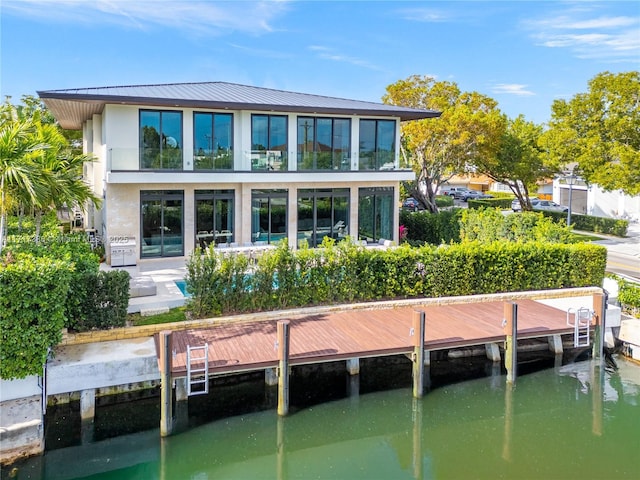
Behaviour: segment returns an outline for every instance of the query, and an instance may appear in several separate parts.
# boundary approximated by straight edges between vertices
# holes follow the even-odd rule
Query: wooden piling
[[[507,384],[515,384],[517,373],[517,303],[513,302],[505,302],[503,309],[503,326],[506,337],[505,346],[505,365],[507,372]]]
[[[278,362],[279,360],[278,375],[278,404],[277,411],[278,415],[284,416],[288,414],[289,404],[289,357],[290,335],[290,322],[286,320],[277,321]]]
[[[414,311],[413,318],[413,327],[414,349],[412,361],[413,361],[413,396],[420,399],[423,395],[424,385],[424,344],[425,322],[425,311]]]
[[[160,431],[162,438],[172,434],[173,426],[172,382],[172,331],[160,331],[159,337],[160,351],[161,383],[161,410]]]
[[[593,338],[592,354],[593,360],[601,361],[603,357],[604,335],[606,308],[606,301],[604,293],[597,293],[593,295],[593,310],[595,313],[595,322]]]

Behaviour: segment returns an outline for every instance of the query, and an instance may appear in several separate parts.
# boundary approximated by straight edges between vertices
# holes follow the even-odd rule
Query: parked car
[[[405,199],[402,205],[402,207],[409,210],[416,211],[420,209],[421,208],[419,202],[414,198],[412,197],[408,197],[410,198]]]
[[[516,196],[512,202],[511,207],[514,212],[517,212],[522,210],[522,208],[520,202]],[[533,202],[538,200],[537,197],[534,197],[530,198],[530,201]]]
[[[568,207],[560,205],[552,201],[546,200],[532,200],[531,202],[533,210],[540,210],[560,212],[568,212]]]
[[[472,194],[473,191],[469,189],[465,188],[462,188],[458,189],[449,195],[452,195],[455,199],[460,200],[464,199],[467,195]]]
[[[454,195],[456,192],[465,191],[469,191],[469,189],[465,187],[455,186],[441,186],[438,190],[438,194],[441,195],[447,195],[456,196]]]
[[[483,199],[494,198],[492,195],[484,193],[480,191],[474,190],[472,190],[468,192],[463,196],[462,195],[462,200],[466,202],[470,199],[474,200],[475,199]]]

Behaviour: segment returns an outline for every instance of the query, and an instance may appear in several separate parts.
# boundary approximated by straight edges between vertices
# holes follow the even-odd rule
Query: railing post
[[[424,384],[424,344],[425,322],[425,311],[414,311],[413,318],[414,351],[412,361],[413,359],[413,395],[415,398],[419,398],[423,396]]]
[[[505,347],[505,365],[507,372],[507,384],[515,384],[517,373],[517,303],[513,302],[505,302],[504,305],[503,316],[503,328],[506,336]]]
[[[289,347],[290,339],[289,335],[290,329],[290,322],[287,320],[277,321],[278,361],[279,359],[278,376],[278,404],[277,411],[278,415],[285,416],[288,414],[289,404]]]

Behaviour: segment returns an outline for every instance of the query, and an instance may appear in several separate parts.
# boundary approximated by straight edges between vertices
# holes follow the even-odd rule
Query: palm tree
[[[29,206],[33,208],[36,217],[35,222],[36,227],[35,238],[36,243],[39,243],[40,229],[43,214],[53,208],[59,209],[76,205],[83,206],[89,201],[98,206],[101,200],[94,194],[89,185],[84,182],[81,177],[83,162],[93,161],[93,157],[86,155],[75,155],[71,153],[68,142],[56,125],[41,123],[37,113],[34,119],[34,135],[41,142],[50,145],[48,149],[42,150],[34,158],[34,162],[37,166],[37,174],[36,181],[39,187],[38,195],[31,197],[32,202]]]
[[[7,102],[1,107],[0,117],[0,254],[5,240],[6,216],[11,204],[33,199],[42,193],[40,184],[34,182],[38,169],[32,160],[36,152],[47,150],[47,145],[40,142],[38,138],[33,136],[33,125],[31,121],[18,119],[14,107]]]

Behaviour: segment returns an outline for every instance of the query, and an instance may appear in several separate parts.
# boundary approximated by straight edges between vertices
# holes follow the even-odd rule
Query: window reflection
[[[140,115],[140,169],[162,169],[181,170],[183,166],[182,143],[182,112],[141,110]]]
[[[204,249],[213,244],[221,244],[234,242],[234,190],[196,190],[195,194],[196,214],[196,245]]]
[[[392,120],[374,120],[360,119],[359,158],[359,170],[383,170],[395,168],[395,137],[396,123]]]
[[[229,170],[233,169],[233,146],[232,148],[233,135],[232,130],[233,118],[233,114],[213,113],[199,113],[194,113],[194,170]]]
[[[392,187],[380,187],[376,188],[359,188],[358,228],[358,236],[360,240],[365,240],[368,242],[377,242],[381,239],[388,239],[390,240],[394,238],[393,232],[394,210],[393,206],[394,190]]]
[[[303,117],[298,117],[298,170],[350,170],[350,119]]]
[[[287,190],[275,189],[271,190],[252,190],[252,242],[258,242],[276,243],[287,237]]]
[[[341,239],[348,235],[348,225],[349,213],[348,209],[349,189],[301,189],[298,193],[298,232],[297,239],[299,247],[305,241],[309,247],[315,247],[321,244],[325,237],[333,238],[337,240]]]
[[[252,141],[251,162],[253,170],[285,171],[288,169],[287,154],[287,117],[274,115],[260,115],[256,114],[252,116],[252,128],[251,135]]]

